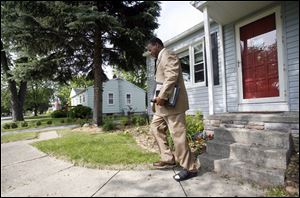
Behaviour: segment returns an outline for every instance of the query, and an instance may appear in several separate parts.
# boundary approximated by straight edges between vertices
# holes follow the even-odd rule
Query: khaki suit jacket
[[[178,84],[180,88],[179,91],[179,95],[175,107],[167,106],[169,105],[160,106],[155,103],[154,108],[155,114],[159,116],[165,116],[177,114],[182,113],[189,109],[188,98],[185,86],[183,79],[181,66],[180,61],[176,54],[166,49],[165,49],[160,56],[157,61],[157,67],[156,74],[155,78],[156,82],[163,84],[158,97],[167,100],[171,95],[178,79]]]

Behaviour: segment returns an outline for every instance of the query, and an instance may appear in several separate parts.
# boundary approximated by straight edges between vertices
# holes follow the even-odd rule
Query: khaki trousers
[[[175,160],[177,160],[182,167],[190,171],[196,169],[196,165],[194,161],[194,157],[191,152],[187,141],[186,134],[186,130],[185,113],[178,114],[166,116],[162,116],[154,115],[151,124],[150,129],[158,144],[159,150],[160,150],[161,160],[167,162],[174,161],[174,157],[168,145],[167,140],[167,129],[169,128],[171,136],[173,140],[175,149]]]

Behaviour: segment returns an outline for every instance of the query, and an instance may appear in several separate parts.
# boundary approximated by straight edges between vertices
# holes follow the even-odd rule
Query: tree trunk
[[[94,123],[98,126],[102,125],[102,57],[101,50],[102,44],[101,35],[101,31],[99,26],[97,26],[95,30],[95,37],[94,56],[94,106],[93,119]]]
[[[26,94],[27,88],[27,82],[25,81],[21,81],[20,86],[19,92],[18,94],[17,87],[15,80],[13,80],[11,79],[12,75],[10,74],[9,73],[8,61],[7,60],[6,54],[3,48],[3,44],[1,40],[1,64],[3,71],[6,76],[8,80],[8,87],[11,93],[11,99],[12,117],[14,122],[17,121],[23,121],[24,119],[23,112],[23,108]]]

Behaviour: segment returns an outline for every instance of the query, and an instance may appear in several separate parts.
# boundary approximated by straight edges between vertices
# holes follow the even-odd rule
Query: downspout
[[[223,29],[221,24],[219,24],[219,29],[220,41],[220,45],[221,63],[222,77],[222,81],[223,97],[223,112],[227,112],[227,100],[226,83],[226,75],[224,53],[224,46],[223,33]]]
[[[213,115],[214,113],[214,88],[213,83],[214,85],[213,78],[213,71],[212,58],[211,45],[210,28],[210,24],[207,9],[207,7],[204,7],[203,10],[204,23],[205,39],[205,45],[207,61],[207,70],[208,74],[207,78],[208,82],[208,87],[209,111],[209,115]]]

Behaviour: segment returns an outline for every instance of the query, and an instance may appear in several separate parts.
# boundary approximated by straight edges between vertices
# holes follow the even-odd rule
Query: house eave
[[[248,15],[264,8],[273,4],[275,5],[279,3],[275,1],[193,1],[189,3],[202,12],[205,7],[207,8],[209,17],[218,23],[224,25],[229,24],[238,20]]]

